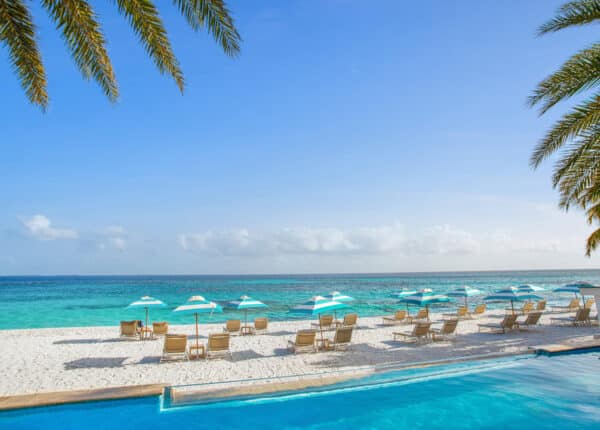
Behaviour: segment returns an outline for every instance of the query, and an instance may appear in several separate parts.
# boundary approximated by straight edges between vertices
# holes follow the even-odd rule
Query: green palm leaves
[[[40,0],[61,33],[74,61],[86,79],[94,79],[111,101],[115,101],[120,93],[106,46],[106,41],[97,16],[87,0]],[[8,47],[11,63],[29,100],[45,109],[48,104],[46,76],[36,39],[36,31],[26,0],[0,0],[0,42]],[[148,54],[152,59],[161,73],[170,75],[175,81],[180,90],[184,90],[184,76],[173,50],[157,8],[152,0],[113,0],[117,9],[128,21]],[[241,39],[228,10],[223,0],[172,0],[175,5],[195,32],[206,28],[228,56],[236,56],[239,52]]]
[[[596,43],[572,56],[555,72],[540,82],[529,100],[530,105],[539,107],[541,116],[558,103],[586,91],[593,91],[592,95],[574,107],[557,121],[536,146],[530,160],[532,167],[537,167],[548,157],[567,145],[556,165],[552,184],[560,191],[560,206],[567,209],[573,205],[583,208],[590,223],[600,221],[600,90],[597,86],[600,82],[600,44]],[[556,17],[540,27],[539,31],[540,35],[561,30],[565,28],[593,23],[600,19],[600,0],[578,0],[567,3],[560,8]],[[600,244],[600,228],[587,239],[586,255],[590,255]]]

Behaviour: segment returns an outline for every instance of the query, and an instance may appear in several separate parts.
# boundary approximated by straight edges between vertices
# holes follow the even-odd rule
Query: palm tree
[[[86,79],[93,79],[98,83],[110,101],[118,99],[119,90],[111,62],[107,51],[105,38],[97,15],[87,0],[40,0],[41,5],[47,11],[61,33],[74,61]],[[7,46],[11,63],[29,100],[45,109],[48,104],[46,74],[36,40],[36,31],[27,0],[0,0],[0,43]],[[153,0],[113,0],[119,13],[127,19],[147,52],[161,73],[171,75],[182,93],[184,88],[184,78],[177,59],[174,54],[166,31]],[[239,52],[240,38],[224,0],[172,0],[192,29],[196,31],[206,28],[228,56],[236,56]]]
[[[573,55],[555,72],[540,82],[529,99],[529,105],[539,107],[541,116],[557,104],[574,96],[586,93],[586,98],[561,117],[544,136],[535,148],[530,161],[531,165],[535,168],[551,155],[562,149],[553,174],[553,186],[560,191],[560,206],[566,210],[573,206],[579,207],[586,211],[589,224],[600,221],[600,43],[595,43]],[[558,11],[555,17],[541,26],[538,31],[539,36],[571,27],[594,23],[600,20],[600,0],[576,0],[564,4]],[[600,244],[600,229],[596,229],[588,238],[586,246],[586,255],[589,256]]]

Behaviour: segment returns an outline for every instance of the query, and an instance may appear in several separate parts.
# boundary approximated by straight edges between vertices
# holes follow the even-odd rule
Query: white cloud
[[[229,256],[261,256],[311,254],[324,255],[380,255],[384,254],[417,255],[469,254],[480,252],[481,243],[470,233],[446,225],[433,227],[417,232],[409,233],[402,224],[396,223],[390,225],[374,227],[365,227],[345,230],[333,228],[312,228],[306,227],[281,229],[270,232],[251,232],[246,229],[230,230],[217,232],[213,231],[191,234],[181,234],[178,239],[180,246],[187,251],[201,253],[208,253]]]
[[[103,250],[109,247],[111,247],[120,251],[125,251],[127,244],[126,237],[128,232],[121,226],[112,225],[105,228],[103,233],[100,238],[98,245],[99,249]]]
[[[26,228],[30,235],[38,239],[43,240],[73,239],[77,239],[79,236],[78,232],[72,229],[62,228],[57,228],[53,227],[51,221],[46,216],[38,214],[26,219],[21,220],[22,224]]]

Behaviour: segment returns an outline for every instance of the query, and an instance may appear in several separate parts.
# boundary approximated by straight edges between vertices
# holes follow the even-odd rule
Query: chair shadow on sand
[[[73,344],[71,345],[84,344],[108,343],[126,342],[131,339],[115,338],[111,338],[109,339],[71,339],[59,340],[52,343],[58,345],[66,345]]]
[[[129,357],[90,357],[88,358],[83,358],[71,361],[64,363],[65,370],[70,370],[92,368],[114,368],[123,367],[125,361]]]

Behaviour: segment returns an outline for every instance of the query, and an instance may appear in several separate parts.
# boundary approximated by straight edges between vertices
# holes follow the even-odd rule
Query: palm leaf
[[[148,0],[116,0],[119,11],[126,16],[135,32],[160,71],[171,75],[182,92],[184,88],[184,78],[177,59],[173,52],[164,26],[157,10],[152,1]]]
[[[85,77],[95,79],[112,102],[116,100],[118,96],[118,89],[112,66],[105,47],[105,40],[97,17],[89,4],[83,0],[42,0],[42,3],[46,8],[62,33],[64,39],[71,52],[73,59]]]
[[[538,28],[538,35],[541,35],[561,30],[568,27],[585,25],[594,21],[600,19],[600,0],[575,0],[567,3],[560,7],[555,17]]]
[[[588,238],[586,244],[586,256],[590,257],[592,252],[595,251],[600,243],[600,229],[596,229]]]
[[[46,75],[35,37],[35,28],[29,11],[22,0],[0,0],[0,41],[8,47],[10,61],[29,100],[45,109],[48,103]]]
[[[241,38],[235,27],[232,17],[223,0],[172,0],[179,9],[189,24],[194,30],[198,30],[204,27],[212,34],[215,40],[219,43],[226,54],[231,56],[235,56],[239,53]]]

